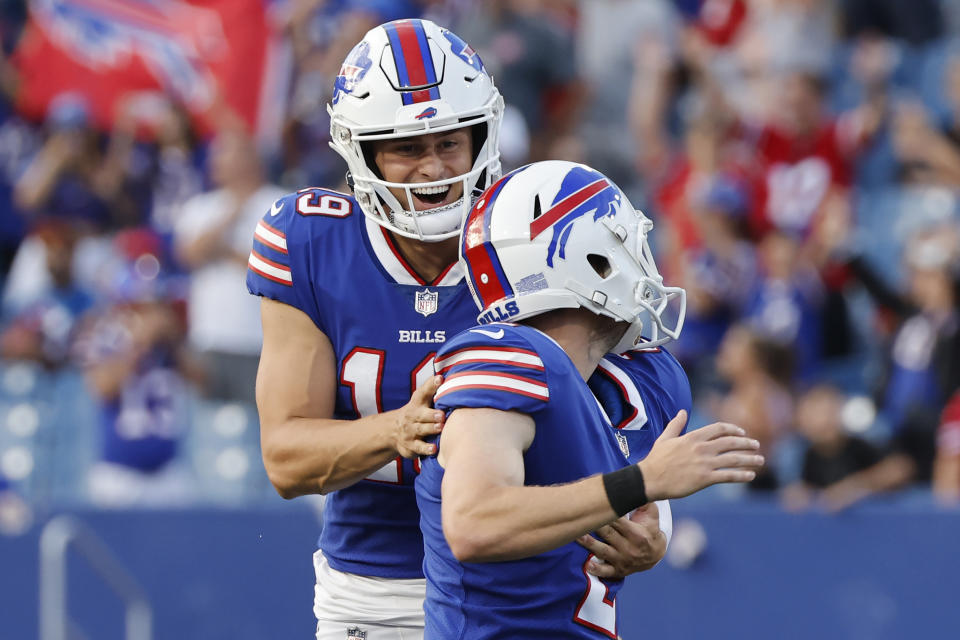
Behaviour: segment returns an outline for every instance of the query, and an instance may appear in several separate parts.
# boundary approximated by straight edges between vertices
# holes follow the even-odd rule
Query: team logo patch
[[[347,628],[347,640],[366,640],[367,632],[357,627]]]
[[[437,109],[433,107],[428,107],[414,118],[418,120],[425,119],[435,117],[437,114]]]
[[[421,291],[417,291],[415,297],[415,311],[426,317],[436,312],[438,308],[438,292],[434,292],[427,289]]]
[[[516,289],[519,294],[527,294],[542,290],[547,289],[549,285],[543,273],[539,272],[525,277],[516,282]]]

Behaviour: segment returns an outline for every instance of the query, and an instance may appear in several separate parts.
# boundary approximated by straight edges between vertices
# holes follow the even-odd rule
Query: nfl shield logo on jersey
[[[415,298],[415,310],[425,317],[430,315],[437,311],[438,307],[438,292],[433,292],[428,289],[421,291],[417,291]]]
[[[361,629],[357,627],[347,628],[347,640],[366,640],[367,635],[366,631]]]

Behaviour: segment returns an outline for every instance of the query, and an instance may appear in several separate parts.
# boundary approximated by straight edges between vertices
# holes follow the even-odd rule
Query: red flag
[[[103,129],[111,126],[118,100],[130,92],[141,90],[161,90],[185,105],[194,115],[201,131],[208,132],[224,118],[224,104],[253,130],[261,129],[269,111],[283,103],[283,95],[270,95],[269,88],[286,70],[275,68],[279,38],[271,32],[266,0],[32,0],[27,28],[13,58],[23,79],[17,107],[28,117],[42,119],[52,98],[65,91],[81,93],[88,101],[94,122]]]

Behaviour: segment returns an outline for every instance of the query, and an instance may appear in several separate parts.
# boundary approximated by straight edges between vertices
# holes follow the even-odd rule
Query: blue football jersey
[[[691,389],[685,372],[677,360],[663,348],[633,350],[622,355],[608,354],[588,381],[589,386],[604,408],[631,463],[636,463],[646,456],[671,419],[682,409],[690,415],[692,407]]]
[[[435,457],[424,458],[416,489],[426,550],[424,568],[427,579],[426,639],[561,638],[616,638],[617,617],[615,599],[623,581],[605,581],[590,575],[584,570],[591,555],[584,547],[572,542],[545,553],[515,561],[484,563],[459,563],[452,554],[442,531],[440,496],[444,471]],[[609,420],[568,356],[551,338],[529,326],[495,322],[465,331],[443,346],[434,365],[445,378],[434,400],[437,407],[449,412],[461,407],[487,407],[529,414],[536,423],[536,437],[524,455],[525,481],[527,485],[554,485],[621,468],[627,464]]]
[[[414,389],[433,375],[432,358],[447,339],[475,322],[476,310],[459,266],[454,264],[434,282],[426,283],[408,266],[382,227],[365,217],[353,197],[320,189],[305,189],[278,200],[257,225],[246,280],[249,292],[288,304],[306,313],[331,341],[336,355],[338,380],[334,418],[353,419],[399,408],[408,401]],[[395,578],[422,578],[423,545],[413,485],[416,471],[411,460],[398,458],[364,480],[327,496],[319,544],[333,569],[362,575]]]

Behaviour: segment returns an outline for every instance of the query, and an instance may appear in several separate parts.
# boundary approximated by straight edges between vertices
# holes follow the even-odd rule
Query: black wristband
[[[644,481],[642,472],[638,465],[633,464],[613,472],[607,473],[602,476],[605,490],[610,504],[618,517],[622,516],[647,503],[648,499],[646,495]]]

